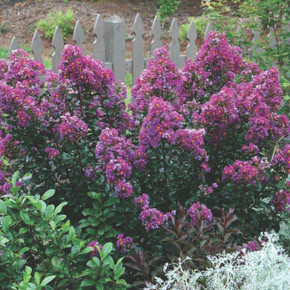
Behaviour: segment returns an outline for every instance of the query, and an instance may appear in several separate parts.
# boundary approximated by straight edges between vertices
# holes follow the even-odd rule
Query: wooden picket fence
[[[93,31],[94,35],[96,39],[93,43],[92,54],[93,58],[103,61],[106,66],[113,70],[116,79],[124,81],[127,73],[132,74],[133,83],[146,66],[149,59],[144,57],[143,24],[139,12],[134,21],[133,29],[135,36],[132,42],[132,59],[126,60],[125,42],[125,24],[124,20],[117,16],[111,16],[108,20],[104,21],[101,14],[97,15]],[[169,30],[169,35],[171,42],[169,45],[169,51],[172,60],[180,69],[188,58],[195,58],[198,48],[196,44],[197,35],[195,24],[191,20],[187,36],[188,42],[185,55],[180,55],[179,27],[174,17]],[[54,51],[52,55],[51,67],[53,71],[57,72],[61,58],[61,54],[64,47],[64,41],[59,27],[57,26],[54,33],[52,44]],[[151,32],[153,40],[150,45],[150,56],[155,49],[164,46],[161,39],[162,33],[162,29],[158,17],[155,17],[152,27]],[[36,30],[32,40],[31,49],[35,60],[43,62],[42,56],[43,46],[39,32]],[[76,45],[80,46],[83,50],[84,34],[80,21],[78,20],[74,28],[73,39]],[[14,49],[19,49],[19,43],[14,36],[9,47],[9,56]],[[204,38],[207,37],[212,28],[209,22],[206,28]],[[258,32],[253,32],[254,35],[253,42],[260,37]]]

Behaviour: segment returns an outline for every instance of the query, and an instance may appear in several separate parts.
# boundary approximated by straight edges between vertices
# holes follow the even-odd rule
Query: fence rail
[[[132,42],[132,59],[126,60],[125,42],[125,24],[124,20],[117,16],[112,16],[107,20],[103,20],[102,15],[98,14],[94,25],[93,32],[95,39],[92,46],[92,54],[93,58],[103,61],[105,65],[113,70],[116,79],[124,81],[126,73],[132,73],[133,83],[146,66],[149,59],[144,57],[143,24],[140,14],[138,12],[133,25],[133,29],[135,36]],[[171,41],[169,45],[169,50],[172,60],[179,68],[183,66],[188,58],[195,58],[198,48],[196,44],[197,34],[195,24],[191,20],[187,35],[188,44],[186,48],[186,55],[180,55],[179,25],[174,17],[169,30],[169,34]],[[64,47],[64,41],[59,27],[57,26],[54,33],[52,44],[54,51],[52,55],[51,67],[53,71],[57,72],[61,58],[61,54]],[[161,40],[162,32],[162,27],[157,16],[153,22],[151,31],[152,39],[150,46],[150,56],[152,56],[154,50],[164,45]],[[31,47],[34,59],[43,62],[42,56],[43,46],[39,32],[36,30],[33,36]],[[85,36],[79,19],[75,26],[73,36],[73,41],[84,50],[83,44]],[[14,36],[10,42],[9,55],[14,50],[19,48],[19,42]],[[212,29],[210,22],[205,29],[204,39]],[[253,32],[253,42],[259,38],[259,32]],[[269,38],[272,46],[275,45],[275,39],[269,35]]]

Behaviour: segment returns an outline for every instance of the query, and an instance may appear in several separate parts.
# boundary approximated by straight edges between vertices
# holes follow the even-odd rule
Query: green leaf
[[[118,202],[119,200],[120,199],[116,197],[112,197],[108,199],[103,205],[103,207],[107,207],[112,205]]]
[[[95,285],[95,281],[87,279],[84,279],[81,284],[80,287],[84,287],[93,286]]]
[[[70,227],[69,229],[68,238],[67,236],[67,241],[70,241],[75,235],[75,231],[74,227]]]
[[[56,276],[54,274],[53,276],[49,276],[44,279],[41,283],[41,286],[45,286],[53,280]]]
[[[43,195],[41,199],[44,200],[46,200],[53,196],[55,194],[55,190],[53,189],[49,189],[51,190],[46,191]]]
[[[47,207],[45,211],[45,217],[46,219],[50,219],[52,216],[54,212],[55,207],[53,206],[55,205],[51,205],[47,206]]]
[[[32,225],[34,222],[35,221],[31,220],[29,216],[26,212],[20,211],[20,215],[23,221],[28,225]]]
[[[101,193],[92,192],[88,192],[88,194],[91,198],[95,199],[100,200],[101,197]]]
[[[54,212],[55,216],[56,215],[61,212],[63,207],[69,203],[67,202],[62,202],[61,204],[57,206]]]
[[[4,201],[0,199],[0,211],[2,214],[6,214],[7,212],[7,207]]]
[[[8,231],[11,224],[12,224],[12,220],[10,216],[5,216],[2,220],[2,227],[4,232],[7,232]]]
[[[36,271],[34,275],[35,281],[38,287],[40,285],[41,275],[41,274],[37,272]]]
[[[20,171],[18,171],[14,173],[12,177],[12,186],[15,187],[16,186],[16,182],[18,181],[20,173],[18,172]]]
[[[21,255],[30,249],[28,248],[30,247],[25,247],[21,249],[19,253],[19,255]]]
[[[101,259],[103,260],[109,255],[112,250],[113,246],[112,243],[106,243],[103,247],[103,248],[100,253]]]

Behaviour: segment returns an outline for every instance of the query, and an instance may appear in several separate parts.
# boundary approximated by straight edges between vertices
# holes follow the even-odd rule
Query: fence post
[[[105,47],[106,49],[105,54],[105,58],[106,62],[111,62],[112,64],[114,75],[116,80],[125,81],[125,71],[126,73],[125,66],[125,24],[124,20],[117,16],[111,16],[105,23]]]

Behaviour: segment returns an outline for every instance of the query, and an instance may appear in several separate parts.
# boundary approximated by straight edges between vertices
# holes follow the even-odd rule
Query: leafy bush
[[[172,265],[165,264],[164,269],[166,280],[160,278],[156,278],[156,285],[150,285],[148,289],[209,289],[217,290],[228,289],[287,289],[290,285],[290,279],[288,273],[290,269],[290,258],[283,253],[283,250],[277,242],[279,237],[275,234],[266,234],[260,236],[261,241],[266,239],[260,251],[248,252],[240,258],[239,253],[229,254],[223,254],[216,257],[208,257],[213,267],[203,272],[197,271],[192,271],[186,268],[189,258],[183,260],[179,259],[179,262]],[[201,282],[204,278],[206,282]]]
[[[261,231],[274,229],[278,231],[282,217],[289,215],[289,182],[287,178],[289,171],[289,144],[284,145],[289,132],[289,119],[279,111],[283,103],[278,69],[274,68],[262,72],[256,64],[248,62],[242,58],[242,49],[229,45],[224,34],[212,32],[204,43],[195,60],[188,60],[181,70],[171,61],[166,47],[156,50],[146,69],[140,75],[131,91],[131,103],[126,107],[126,86],[114,79],[112,72],[92,57],[84,55],[79,47],[68,45],[64,49],[58,73],[46,71],[42,64],[29,58],[23,50],[15,51],[8,61],[0,60],[0,114],[1,120],[0,153],[2,157],[0,181],[0,191],[4,196],[10,193],[11,185],[8,181],[15,170],[21,170],[21,176],[32,173],[31,178],[20,181],[36,196],[54,187],[56,191],[50,201],[55,208],[64,202],[68,203],[63,209],[81,241],[91,242],[95,255],[102,244],[114,242],[119,250],[111,253],[115,261],[126,255],[124,262],[127,266],[125,276],[126,282],[139,287],[152,280],[166,262],[190,255],[193,261],[187,267],[200,270],[206,267],[207,255],[236,250],[240,244],[250,241],[248,247],[259,247],[254,242]],[[28,265],[34,272],[39,271],[37,267]]]
[[[61,214],[63,208],[68,202],[63,202],[56,207],[52,204],[47,204],[46,200],[50,198],[55,194],[55,190],[49,190],[42,195],[25,194],[21,189],[21,183],[17,182],[18,174],[13,174],[12,181],[11,194],[4,195],[0,201],[0,210],[2,217],[0,232],[0,266],[1,270],[0,279],[2,289],[42,289],[50,284],[50,288],[69,287],[73,289],[79,289],[79,287],[94,286],[101,288],[104,286],[108,289],[124,289],[125,281],[120,279],[125,270],[122,266],[121,259],[115,264],[111,256],[112,244],[108,243],[99,247],[97,253],[93,254],[95,250],[87,241],[82,239],[82,234],[78,229],[70,225],[70,221],[66,219],[66,215]],[[92,251],[92,260],[89,256]]]
[[[230,42],[245,49],[250,49],[250,54],[247,56],[259,64],[262,69],[268,69],[274,65],[279,67],[282,76],[286,78],[288,89],[289,91],[289,38],[290,36],[288,27],[290,18],[289,7],[283,0],[269,0],[261,1],[248,0],[244,1],[237,1],[237,9],[232,9],[226,5],[225,1],[220,1],[217,3],[213,1],[206,1],[207,10],[207,14],[216,30],[225,33]],[[253,45],[251,30],[259,33],[260,36]]]
[[[164,23],[166,17],[172,17],[175,12],[178,8],[180,4],[180,1],[176,0],[157,0],[157,4],[158,8],[157,14],[159,17],[162,23]]]
[[[42,19],[37,22],[36,26],[40,31],[44,33],[45,38],[50,39],[52,39],[55,29],[57,25],[60,27],[62,34],[64,38],[67,38],[72,35],[74,28],[74,24],[75,20],[73,11],[69,9],[69,11],[68,9],[64,15],[62,11],[57,11],[54,13],[49,13],[46,17],[45,19]]]
[[[180,27],[180,39],[182,42],[186,40],[188,31],[189,30],[190,22],[193,21],[195,25],[197,34],[197,38],[203,39],[207,24],[208,24],[208,19],[204,16],[200,16],[198,17],[189,17],[188,20],[189,23],[182,24]]]

